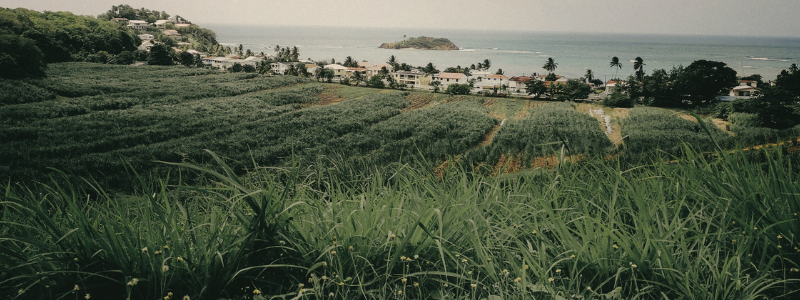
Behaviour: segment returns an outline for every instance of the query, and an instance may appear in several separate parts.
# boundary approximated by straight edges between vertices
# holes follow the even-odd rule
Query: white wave
[[[764,58],[750,57],[751,60],[758,60],[767,61],[771,59],[767,58]]]
[[[456,51],[469,52],[476,52],[476,50],[474,49],[460,49]]]

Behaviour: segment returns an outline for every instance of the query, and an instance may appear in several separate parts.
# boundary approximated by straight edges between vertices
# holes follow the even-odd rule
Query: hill
[[[402,41],[390,43],[382,43],[379,48],[390,49],[404,49],[408,48],[428,50],[457,50],[460,48],[457,46],[447,38],[435,38],[422,36],[417,38],[412,37]]]

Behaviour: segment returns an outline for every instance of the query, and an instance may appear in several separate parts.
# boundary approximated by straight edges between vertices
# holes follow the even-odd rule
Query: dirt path
[[[500,124],[494,126],[486,136],[483,141],[479,143],[479,147],[486,146],[492,143],[494,137],[499,129],[504,125],[507,120],[508,119],[503,119]]]

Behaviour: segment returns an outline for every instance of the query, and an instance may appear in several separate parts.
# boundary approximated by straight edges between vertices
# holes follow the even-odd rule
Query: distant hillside
[[[408,48],[428,50],[457,50],[460,48],[457,46],[447,38],[435,38],[429,37],[422,36],[415,38],[413,37],[399,42],[389,43],[384,43],[378,48],[391,49],[403,49]]]

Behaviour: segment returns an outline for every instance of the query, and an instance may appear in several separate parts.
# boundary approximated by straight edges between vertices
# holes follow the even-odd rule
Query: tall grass
[[[400,164],[343,177],[328,169],[305,174],[298,168],[256,170],[239,178],[219,158],[217,171],[184,164],[178,166],[206,172],[211,180],[204,186],[152,184],[143,179],[137,195],[110,195],[101,190],[81,191],[60,185],[7,186],[0,200],[3,204],[0,249],[0,292],[11,298],[108,297],[142,299],[189,296],[194,299],[281,297],[311,299],[419,299],[442,298],[473,299],[795,299],[800,295],[798,282],[800,185],[792,162],[798,155],[785,156],[780,148],[763,150],[765,160],[756,163],[740,152],[710,158],[685,147],[686,156],[676,161],[624,169],[615,161],[589,160],[578,163],[563,163],[557,168],[489,178],[471,173],[471,166],[454,165],[438,177],[429,168]]]

